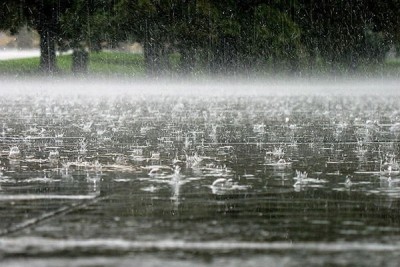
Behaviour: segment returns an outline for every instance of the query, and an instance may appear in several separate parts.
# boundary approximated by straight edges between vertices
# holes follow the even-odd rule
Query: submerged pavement
[[[283,84],[278,88],[287,88],[287,95],[280,95],[269,85],[258,84],[256,88],[240,84],[236,85],[237,93],[227,96],[230,85],[212,84],[204,92],[194,93],[192,88],[201,89],[201,85],[190,87],[186,84],[165,85],[125,83],[113,91],[113,82],[81,83],[44,82],[38,80],[31,82],[3,82],[0,91],[0,221],[0,265],[5,266],[20,266],[28,263],[32,266],[183,266],[187,265],[234,266],[316,266],[337,265],[360,266],[397,266],[400,255],[400,173],[395,161],[399,151],[398,134],[400,99],[398,92],[390,95],[349,95],[292,93],[296,89],[293,83],[289,89]],[[388,94],[396,87],[389,84]],[[381,86],[375,84],[374,90],[379,91]],[[362,83],[352,87],[360,89]]]

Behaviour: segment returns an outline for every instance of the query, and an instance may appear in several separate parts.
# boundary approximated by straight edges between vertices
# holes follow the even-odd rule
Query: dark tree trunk
[[[82,49],[77,49],[73,51],[72,58],[72,72],[75,74],[86,74],[88,69],[89,57],[89,53],[86,51]]]
[[[39,67],[41,71],[48,74],[52,74],[58,71],[56,63],[56,43],[59,26],[59,18],[60,6],[56,6],[56,2],[50,1],[40,1],[37,8],[38,12],[35,19],[35,27],[39,34],[40,38],[40,50],[41,54],[40,59],[40,65]],[[64,2],[68,2],[67,0]]]
[[[180,60],[180,68],[181,74],[186,75],[188,75],[192,73],[194,69],[195,65],[195,52],[190,45],[186,45],[188,46],[183,46],[180,50],[181,57]]]
[[[197,30],[195,25],[197,25],[196,20],[197,16],[197,12],[196,8],[197,4],[197,0],[190,1],[183,1],[181,10],[182,20],[186,27],[184,31],[181,32],[179,43],[180,43],[179,48],[180,57],[179,68],[180,74],[185,76],[190,74],[194,71],[196,57],[195,52],[195,48],[197,44],[196,39],[198,38],[195,34]]]
[[[223,59],[223,47],[221,44],[220,40],[218,40],[214,42],[210,45],[211,52],[210,50],[211,56],[209,64],[210,74],[211,75],[217,75],[222,73],[223,71],[224,60]]]
[[[56,61],[56,57],[55,38],[56,38],[55,34],[50,27],[43,26],[40,30],[38,30],[40,37],[40,50],[41,54],[40,59],[40,70],[47,73],[51,74],[57,71]]]
[[[39,11],[37,23],[37,30],[39,34],[40,38],[40,48],[41,54],[39,67],[41,71],[49,74],[53,74],[57,71],[56,58],[56,44],[58,21],[58,15],[57,11],[53,5],[49,4],[46,5],[44,2],[41,2],[39,6]]]
[[[317,51],[315,47],[310,47],[312,48],[309,48],[308,68],[310,74],[314,74],[315,70],[316,72],[317,56]]]
[[[146,73],[149,76],[159,76],[161,72],[162,68],[162,57],[161,59],[162,55],[161,51],[162,49],[160,42],[154,41],[155,40],[150,41],[150,40],[144,43],[144,57],[145,61]]]
[[[211,68],[212,74],[224,74],[222,75],[230,74],[228,75],[236,74],[239,62],[238,60],[238,56],[236,44],[237,40],[233,37],[223,37],[212,47],[213,58],[212,56]]]

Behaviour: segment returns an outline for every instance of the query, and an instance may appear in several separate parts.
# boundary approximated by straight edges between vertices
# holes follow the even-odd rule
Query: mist
[[[400,82],[399,78],[387,77],[374,78],[368,77],[338,77],[308,78],[288,77],[282,78],[269,79],[261,78],[248,79],[234,78],[173,79],[171,78],[149,79],[115,78],[97,77],[87,78],[77,77],[59,77],[47,78],[39,77],[17,78],[3,77],[0,82],[0,94],[5,95],[63,95],[87,95],[91,96],[114,95],[174,95],[178,96],[205,95],[226,97],[238,95],[256,96],[273,95],[386,95],[398,95],[400,91]]]

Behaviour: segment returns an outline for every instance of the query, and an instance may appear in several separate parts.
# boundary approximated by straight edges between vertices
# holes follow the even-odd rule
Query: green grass
[[[120,52],[99,52],[97,53],[93,53],[90,55],[90,59],[88,71],[91,74],[109,74],[132,75],[134,76],[139,75],[143,75],[145,72],[145,68],[143,55],[139,54],[135,54]]]
[[[37,72],[37,70],[39,63],[39,58],[25,58],[27,59],[22,59],[10,60],[0,61],[0,73],[7,74],[33,74]]]
[[[90,54],[88,70],[88,75],[93,76],[100,76],[104,77],[111,76],[123,76],[127,77],[136,76],[145,76],[145,68],[144,59],[142,54],[135,54],[123,52],[95,52]],[[0,61],[0,74],[12,76],[17,75],[22,76],[45,75],[40,73],[38,69],[39,63],[39,58],[29,58],[25,59],[20,59]],[[349,72],[344,69],[334,74],[345,75],[380,75],[400,77],[400,59],[395,60],[391,60],[379,65],[367,64],[363,65],[354,72]],[[60,71],[59,75],[72,75],[71,69],[72,55],[62,55],[57,57],[57,64]],[[170,67],[165,73],[175,74],[179,72],[179,54],[174,54],[169,57]],[[272,63],[265,66],[265,71],[258,73],[260,76],[271,75],[275,76],[279,74],[279,67]],[[320,76],[333,74],[327,66],[322,65],[317,67],[309,74]],[[205,72],[199,69],[198,74]],[[282,74],[285,74],[285,70],[283,67]],[[306,69],[304,73],[308,73]],[[257,75],[257,71],[253,74]]]
[[[90,54],[88,70],[88,75],[127,75],[131,76],[144,75],[145,71],[143,55],[120,52],[99,52]],[[0,74],[9,75],[37,75],[41,73],[38,68],[39,64],[39,58],[28,58],[24,59],[19,59],[0,61]],[[60,71],[60,75],[71,75],[72,55],[62,55],[57,57],[57,65]]]

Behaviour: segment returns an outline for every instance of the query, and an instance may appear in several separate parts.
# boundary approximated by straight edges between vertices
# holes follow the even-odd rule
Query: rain
[[[192,1],[106,1],[6,1],[0,4],[0,264],[6,266],[133,266],[222,266],[397,266],[400,255],[400,90],[399,27],[397,1],[223,1],[200,0]]]

